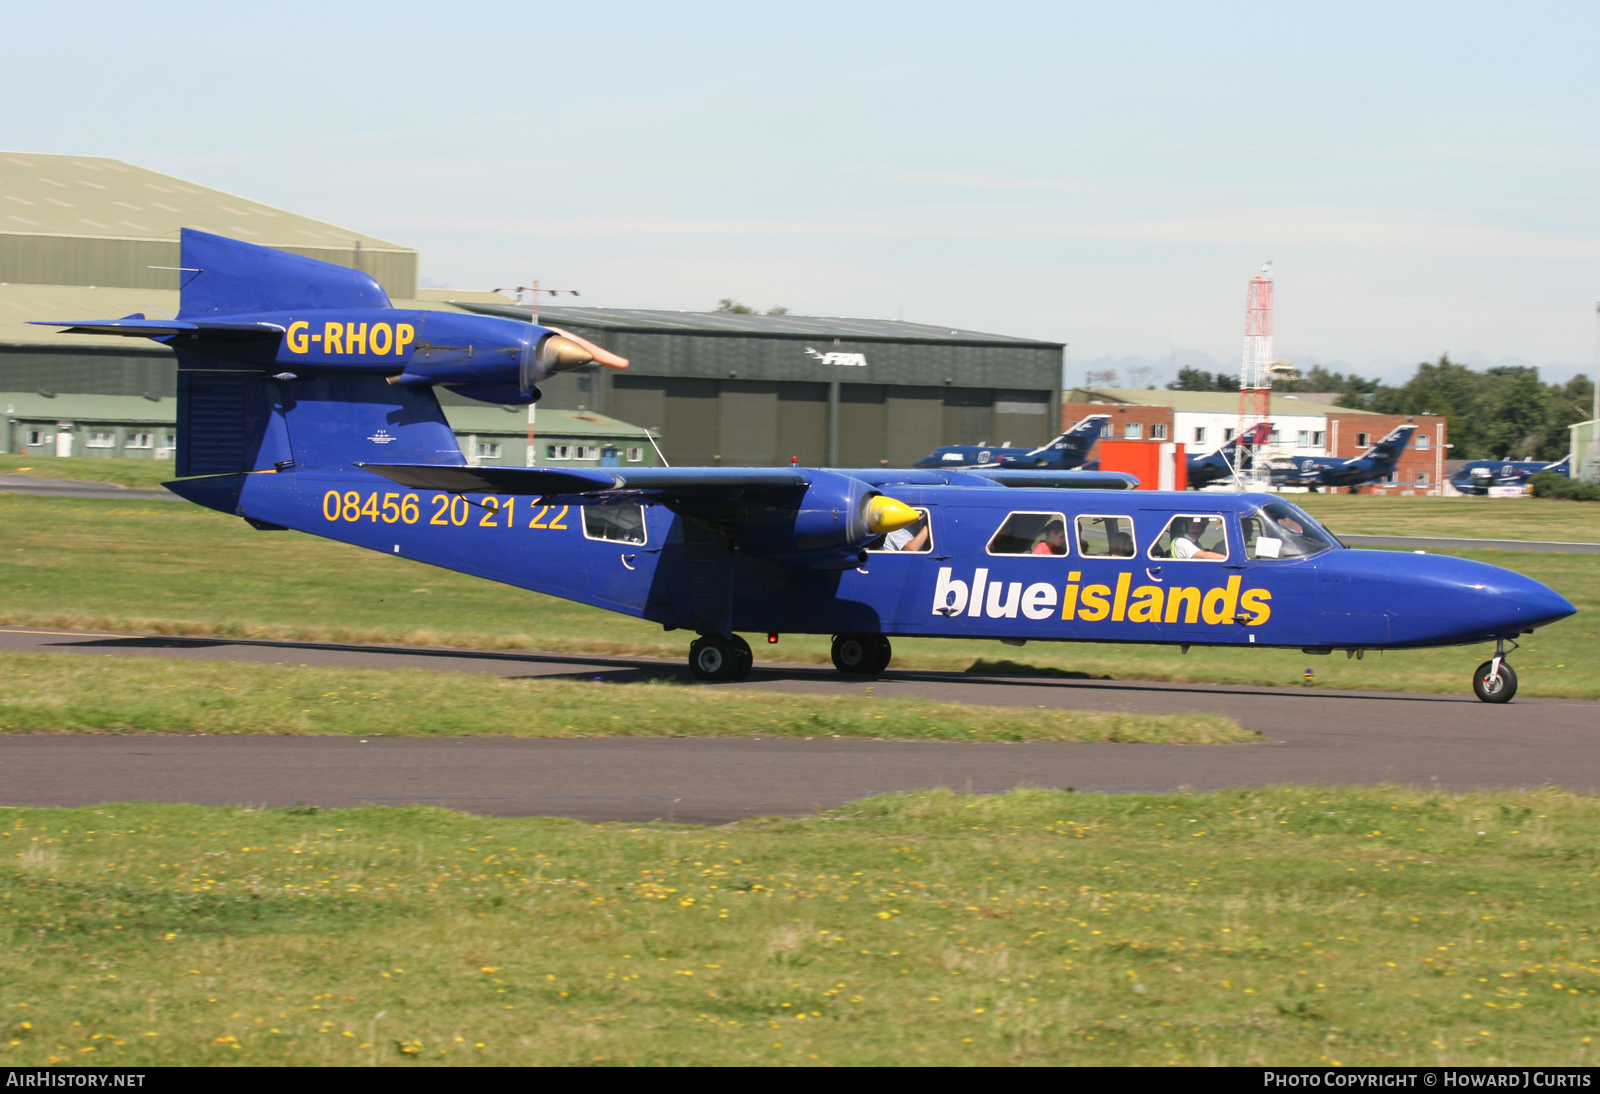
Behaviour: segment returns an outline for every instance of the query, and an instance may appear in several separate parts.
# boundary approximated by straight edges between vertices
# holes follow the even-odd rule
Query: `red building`
[[[1367,413],[1329,413],[1328,418],[1328,455],[1344,458],[1357,456],[1401,424],[1415,424],[1417,429],[1399,461],[1395,472],[1386,479],[1360,488],[1360,492],[1386,495],[1441,494],[1447,489],[1445,467],[1449,452],[1446,419],[1435,415],[1394,415]]]

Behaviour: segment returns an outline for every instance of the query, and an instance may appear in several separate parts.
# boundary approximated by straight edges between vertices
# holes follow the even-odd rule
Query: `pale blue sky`
[[[479,289],[531,279],[583,290],[582,304],[705,309],[724,296],[805,313],[889,316],[1070,342],[1069,361],[1132,356],[1167,363],[1173,347],[1236,364],[1245,283],[1267,257],[1277,264],[1279,353],[1396,376],[1445,350],[1478,363],[1531,362],[1553,379],[1592,369],[1600,282],[1600,4],[1341,4],[1313,10],[1278,4],[507,4],[206,4],[7,5],[0,149],[118,157],[421,248],[429,283]]]

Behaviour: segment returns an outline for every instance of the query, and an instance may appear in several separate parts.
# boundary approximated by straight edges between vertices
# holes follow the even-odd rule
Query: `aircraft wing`
[[[783,493],[807,486],[811,480],[804,471],[794,468],[669,468],[665,467],[621,468],[532,468],[406,464],[389,465],[363,464],[363,468],[412,488],[462,494],[479,492],[506,495],[552,496],[633,491],[667,494],[679,497]]]
[[[254,335],[275,337],[284,333],[281,326],[264,322],[244,323],[193,322],[178,320],[148,320],[140,313],[123,318],[110,320],[83,320],[29,321],[29,325],[46,325],[66,328],[60,333],[112,335],[155,338],[194,333],[217,333]]]
[[[1105,489],[1116,490],[1137,489],[1140,480],[1131,474],[1105,471],[1012,469],[989,467],[963,468],[963,474],[982,478],[1003,486],[1069,489]]]

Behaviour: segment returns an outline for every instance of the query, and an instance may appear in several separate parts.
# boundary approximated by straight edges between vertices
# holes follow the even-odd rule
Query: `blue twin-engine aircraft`
[[[692,631],[689,666],[700,679],[736,680],[750,671],[752,651],[738,632],[831,634],[835,666],[846,673],[878,673],[889,661],[891,636],[1277,647],[1348,653],[1495,641],[1498,651],[1473,674],[1474,691],[1486,702],[1506,702],[1518,686],[1504,653],[1518,635],[1573,614],[1572,604],[1534,580],[1486,564],[1442,556],[1345,549],[1309,516],[1281,498],[1251,494],[1203,495],[1062,487],[1128,486],[1127,476],[1076,471],[762,468],[521,468],[468,466],[433,394],[436,385],[493,402],[532,403],[545,376],[594,361],[625,367],[620,357],[555,330],[510,319],[395,309],[367,274],[186,229],[182,238],[182,307],[176,318],[59,322],[72,331],[143,335],[171,345],[179,362],[179,495],[266,529],[294,529]]]
[[[1558,461],[1550,462],[1487,460],[1471,461],[1450,476],[1451,485],[1460,493],[1480,496],[1489,494],[1491,489],[1502,488],[1523,489],[1534,474],[1546,471],[1567,477],[1571,474],[1571,454]]]
[[[1209,454],[1187,456],[1188,486],[1197,489],[1216,483],[1234,479],[1237,472],[1251,470],[1256,449],[1268,443],[1271,431],[1271,422],[1259,422]]]
[[[1036,449],[995,446],[942,446],[914,464],[918,468],[1002,467],[1008,469],[1036,469],[1071,470],[1083,465],[1091,448],[1100,437],[1111,416],[1104,414],[1096,414],[1085,417],[1055,439]]]
[[[1376,481],[1392,473],[1417,427],[1413,423],[1399,426],[1358,456],[1347,458],[1303,456],[1271,461],[1269,465],[1273,486],[1323,487],[1328,488],[1355,487]]]

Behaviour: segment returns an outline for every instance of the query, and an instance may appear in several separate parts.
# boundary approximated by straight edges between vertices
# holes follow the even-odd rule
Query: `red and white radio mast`
[[[1263,265],[1260,273],[1248,283],[1245,328],[1240,379],[1240,409],[1236,436],[1243,436],[1256,425],[1269,420],[1273,334],[1273,281],[1270,260]],[[1250,453],[1250,479],[1258,484],[1271,480],[1264,460],[1257,459],[1261,446],[1256,446]]]

